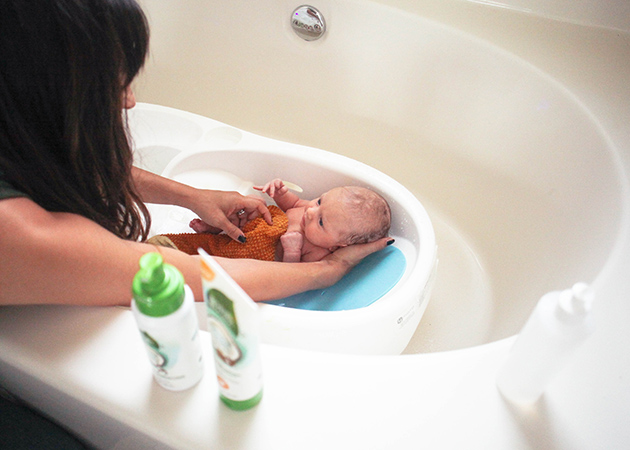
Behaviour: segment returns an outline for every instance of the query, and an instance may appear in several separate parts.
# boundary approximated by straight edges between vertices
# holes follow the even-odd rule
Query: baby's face
[[[352,220],[349,220],[347,211],[344,211],[342,200],[343,193],[342,189],[336,188],[325,193],[320,197],[311,201],[302,218],[302,229],[306,238],[313,244],[320,247],[326,248],[332,251],[338,247],[346,245],[342,242],[342,237],[347,235],[347,231],[352,224]]]

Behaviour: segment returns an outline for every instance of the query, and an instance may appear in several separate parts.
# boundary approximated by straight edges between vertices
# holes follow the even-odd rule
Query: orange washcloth
[[[187,233],[158,235],[148,240],[149,243],[173,247],[191,255],[197,255],[197,248],[202,248],[211,255],[232,258],[246,258],[273,261],[275,257],[276,247],[281,236],[287,231],[288,221],[286,214],[279,207],[271,205],[269,209],[273,220],[273,225],[268,225],[262,217],[256,218],[243,227],[243,231],[246,237],[246,243],[237,242],[225,234]]]

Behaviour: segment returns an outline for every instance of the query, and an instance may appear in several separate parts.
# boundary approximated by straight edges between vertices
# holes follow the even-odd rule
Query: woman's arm
[[[356,244],[339,249],[320,261],[291,263],[241,259],[215,258],[230,275],[255,301],[259,301],[276,299],[315,289],[322,289],[331,286],[337,282],[364,258],[370,254],[382,249],[395,241],[390,238],[384,238],[368,244]]]
[[[196,213],[202,221],[211,226],[219,228],[235,240],[244,235],[239,227],[259,216],[263,216],[267,223],[272,224],[271,215],[262,199],[243,196],[237,192],[230,192],[198,189],[160,176],[144,170],[134,167],[133,174],[135,183],[143,201],[151,203],[175,205],[187,208]],[[246,214],[240,216],[236,213],[243,209]]]
[[[0,200],[0,304],[64,304],[87,305],[130,305],[132,279],[137,271],[139,258],[145,253],[159,250],[165,261],[180,269],[198,301],[202,299],[199,258],[172,249],[158,248],[148,244],[122,240],[90,220],[74,214],[48,212],[26,197]],[[350,246],[332,254],[325,260],[312,263],[286,263],[216,258],[219,262],[253,299],[257,301],[283,297],[308,290],[330,286],[337,281],[364,257],[386,245],[387,239],[370,244]]]
[[[138,269],[138,260],[143,254],[154,250],[154,246],[121,239],[93,222],[77,214],[48,212],[27,198],[0,200],[0,304],[38,304],[130,305],[131,282]],[[192,281],[194,272],[194,261],[176,257],[171,258]]]

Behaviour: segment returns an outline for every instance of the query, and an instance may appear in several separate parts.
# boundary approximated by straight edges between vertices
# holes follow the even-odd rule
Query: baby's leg
[[[191,228],[197,233],[208,233],[217,234],[221,232],[220,228],[213,227],[198,218],[192,220],[189,224],[190,228]]]

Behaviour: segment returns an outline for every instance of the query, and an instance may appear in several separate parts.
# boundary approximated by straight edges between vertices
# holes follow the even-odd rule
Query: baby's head
[[[318,199],[312,200],[303,217],[303,228],[306,239],[315,245],[326,248],[332,251],[339,247],[355,244],[372,242],[386,236],[389,231],[391,220],[391,212],[388,204],[380,195],[368,189],[355,186],[345,186],[332,189],[324,194]]]
[[[385,199],[374,191],[366,188],[354,186],[344,186],[336,189],[341,191],[340,200],[341,201],[348,220],[348,227],[340,245],[346,245],[359,244],[373,242],[388,235],[391,223],[391,211],[389,206]]]

